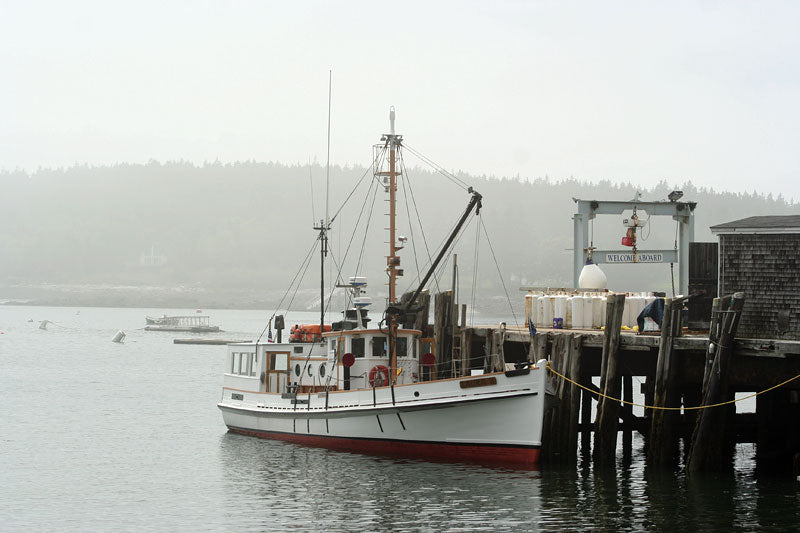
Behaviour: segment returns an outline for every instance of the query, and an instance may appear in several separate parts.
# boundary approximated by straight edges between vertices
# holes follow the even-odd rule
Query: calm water
[[[797,530],[800,523],[800,483],[791,479],[760,479],[753,476],[752,445],[739,446],[736,471],[731,475],[688,480],[681,474],[646,475],[640,451],[630,468],[603,475],[586,468],[532,472],[395,460],[340,453],[227,434],[216,406],[220,393],[224,346],[174,346],[171,339],[191,335],[141,331],[145,314],[161,314],[170,310],[15,307],[0,308],[0,531],[124,530],[191,531],[339,531],[656,530],[750,531],[758,529]],[[221,337],[253,339],[264,325],[264,311],[207,311],[226,331]],[[119,328],[129,334],[124,345],[110,342]],[[45,319],[56,322],[43,331],[37,326]]]

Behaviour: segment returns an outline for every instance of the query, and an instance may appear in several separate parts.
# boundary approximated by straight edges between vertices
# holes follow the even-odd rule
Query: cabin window
[[[299,364],[296,364],[295,369],[295,375],[299,377],[301,373],[301,368]]]
[[[324,378],[326,373],[326,367],[325,363],[322,363],[319,368],[319,374],[320,378]]]
[[[386,357],[387,354],[386,337],[376,336],[372,338],[372,356],[377,358],[382,357]]]
[[[295,346],[293,349],[294,353],[303,353],[303,347],[301,346]]]
[[[284,353],[270,353],[269,370],[273,371],[277,370],[281,370],[285,371],[289,368],[288,361],[288,354]]]
[[[365,338],[353,338],[351,341],[351,351],[355,358],[361,358],[365,357]]]
[[[398,337],[396,340],[396,354],[398,358],[403,358],[407,357],[407,347],[408,339],[405,337]]]
[[[308,365],[307,370],[308,376],[310,377],[314,376],[313,375],[312,369],[313,370],[311,365]]]
[[[417,359],[418,355],[417,354],[417,342],[415,338],[412,338],[411,346],[412,348],[412,357],[413,359]]]
[[[337,340],[338,339],[329,339],[329,349],[330,351],[334,351],[336,350]]]
[[[256,376],[258,368],[258,354],[254,354],[253,357],[252,364],[250,368],[250,376]]]
[[[422,341],[420,344],[421,353],[433,353],[433,346],[431,342]]]
[[[238,354],[234,352],[234,353],[231,354],[231,363],[229,371],[231,374],[235,373],[236,365],[236,359]]]

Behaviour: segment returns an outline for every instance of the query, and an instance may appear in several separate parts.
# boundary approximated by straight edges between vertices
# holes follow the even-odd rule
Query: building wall
[[[720,234],[720,295],[727,295],[739,291],[745,292],[746,298],[737,336],[748,338],[790,339],[800,340],[800,254],[800,234]]]

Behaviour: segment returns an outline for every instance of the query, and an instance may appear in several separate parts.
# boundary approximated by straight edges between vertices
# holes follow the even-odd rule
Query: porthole
[[[415,391],[414,394],[415,397],[419,397],[420,394],[419,391]]]
[[[299,364],[296,364],[295,368],[295,372],[296,376],[300,376],[301,372],[301,368]]]
[[[320,365],[319,370],[319,375],[321,378],[325,377],[326,370],[326,366],[324,363]]]
[[[312,371],[313,371],[312,367],[310,364],[307,368],[307,372],[309,377],[312,377],[313,375]]]

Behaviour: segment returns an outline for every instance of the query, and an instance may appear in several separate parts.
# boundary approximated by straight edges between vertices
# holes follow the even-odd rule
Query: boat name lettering
[[[460,382],[460,388],[468,388],[485,386],[496,385],[497,383],[496,377],[492,376],[493,377],[487,377],[476,379],[469,380]]]

